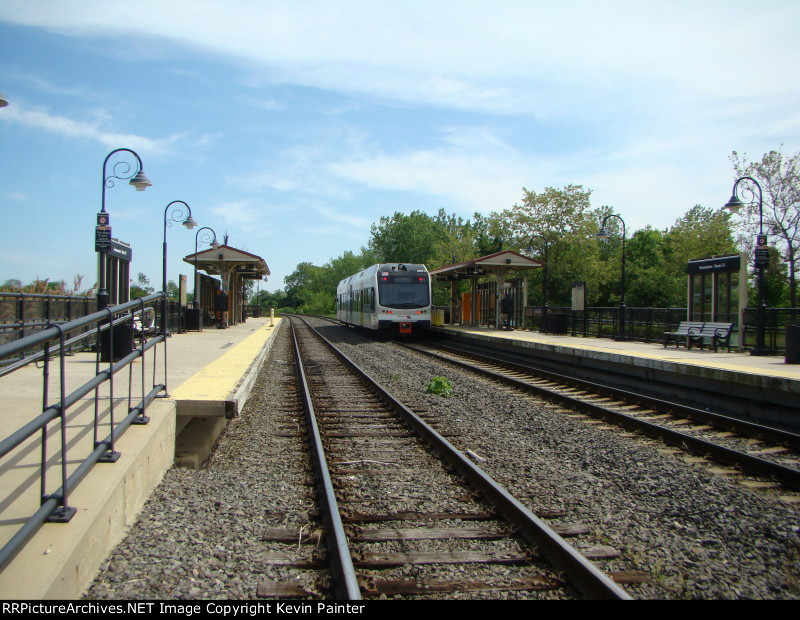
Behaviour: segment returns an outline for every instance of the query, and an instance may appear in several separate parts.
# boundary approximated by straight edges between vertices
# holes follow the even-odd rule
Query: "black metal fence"
[[[89,315],[97,311],[97,298],[76,296],[6,292],[0,292],[0,345],[4,345],[37,333],[55,325],[66,323]],[[167,319],[168,331],[172,333],[181,333],[187,330],[185,309],[178,301],[167,300]],[[81,347],[91,347],[95,344],[89,339],[74,339],[68,351],[73,352]],[[158,329],[162,325],[160,316],[161,310],[160,306],[154,309],[155,313],[154,323]],[[7,366],[14,360],[0,360],[0,368]],[[146,319],[149,323],[152,315],[148,313]]]
[[[517,328],[565,335],[607,338],[623,338],[627,340],[646,342],[664,342],[664,332],[673,331],[681,321],[687,320],[687,308],[648,308],[626,307],[623,327],[620,331],[620,307],[589,307],[582,311],[574,311],[569,307],[537,307],[527,306],[516,313],[512,325]],[[773,354],[778,355],[785,353],[787,326],[800,322],[800,308],[769,308],[766,313],[765,330],[765,345]],[[756,343],[756,308],[745,308],[741,330],[734,322],[734,331],[731,338],[731,346],[738,347],[738,339],[742,337],[742,349],[752,349]],[[494,310],[490,305],[480,314],[481,324],[494,326]],[[438,307],[443,313],[445,324],[450,322],[450,308]]]
[[[88,297],[10,292],[0,292],[0,344],[4,344],[27,336],[42,330],[54,324],[65,323],[97,311],[97,297]]]
[[[784,353],[786,348],[787,325],[800,322],[800,308],[767,308],[765,314],[765,345],[767,349],[777,354]],[[746,308],[744,312],[744,324],[741,336],[746,349],[754,348],[756,344],[756,321],[757,308]]]
[[[15,468],[28,467],[23,455],[38,453],[38,485],[20,487],[12,493],[13,498],[34,496],[32,503],[39,503],[39,508],[23,522],[11,539],[0,550],[0,570],[4,569],[45,522],[66,522],[76,511],[69,503],[69,495],[98,462],[114,462],[119,455],[115,451],[115,443],[130,425],[147,423],[146,408],[161,391],[166,392],[166,338],[147,327],[143,319],[160,305],[161,293],[99,311],[66,323],[51,326],[36,333],[0,346],[0,359],[39,358],[42,371],[41,412],[0,442],[0,471],[12,475]],[[70,343],[92,339],[96,350],[94,378],[67,393],[66,359]],[[82,425],[76,425],[75,415],[88,407],[86,397],[93,393],[94,420],[92,433],[84,431]],[[156,383],[156,345],[163,343],[163,383]],[[134,385],[134,360],[141,360],[136,369],[137,378],[141,372],[140,387]],[[127,368],[129,376],[115,383],[115,375]],[[58,393],[50,396],[51,370]],[[125,409],[122,419],[115,419],[115,409]],[[49,472],[56,478],[55,482],[47,478]],[[132,336],[128,353],[128,333]],[[117,361],[115,352],[123,356]],[[105,353],[110,359],[101,361]],[[115,395],[115,387],[122,385]],[[82,379],[69,382],[73,385]],[[145,370],[150,361],[150,371]],[[119,346],[120,337],[125,341]]]
[[[590,307],[582,311],[574,311],[568,307],[549,307],[546,312],[542,307],[525,307],[522,325],[527,329],[580,336],[616,338],[621,337],[626,339],[645,342],[658,342],[663,340],[663,332],[673,330],[681,321],[686,320],[686,308],[626,308],[623,333],[620,332],[620,307]]]

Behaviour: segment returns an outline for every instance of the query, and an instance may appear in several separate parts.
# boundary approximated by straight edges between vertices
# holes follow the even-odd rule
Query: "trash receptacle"
[[[568,313],[549,313],[546,318],[546,332],[553,334],[566,334],[568,331]]]
[[[111,327],[111,330],[104,330],[101,335],[101,361],[105,363],[116,362],[129,354],[133,351],[133,341],[134,339],[133,328],[130,321],[125,321]],[[113,346],[112,343],[112,330],[113,332]]]
[[[785,337],[785,363],[800,364],[800,322],[786,324]]]
[[[202,317],[200,308],[186,308],[186,327],[187,331],[202,331]]]

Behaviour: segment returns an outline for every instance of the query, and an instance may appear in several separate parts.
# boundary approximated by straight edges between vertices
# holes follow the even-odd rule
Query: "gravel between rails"
[[[727,477],[659,451],[660,445],[597,428],[544,405],[533,397],[524,397],[407,350],[337,327],[323,327],[323,332],[394,394],[430,409],[438,428],[461,432],[450,439],[459,449],[470,450],[487,460],[479,465],[533,510],[566,510],[564,521],[592,524],[593,536],[579,538],[575,546],[607,544],[623,551],[620,559],[597,563],[605,571],[641,570],[652,576],[649,583],[625,588],[637,599],[800,599],[800,506],[781,503],[773,494],[748,490]],[[274,436],[276,427],[286,425],[286,399],[279,386],[293,380],[287,325],[283,325],[241,416],[232,422],[205,468],[197,470],[171,468],[123,542],[113,552],[84,597],[94,599],[252,599],[263,579],[313,579],[313,575],[263,563],[264,552],[287,547],[262,540],[265,527],[303,528],[314,521],[309,463],[300,439]],[[425,393],[427,381],[442,374],[452,381],[456,394],[448,399]]]
[[[522,397],[495,384],[389,343],[382,343],[336,327],[322,327],[324,333],[376,379],[399,397],[420,402],[439,417],[433,425],[461,431],[461,436],[449,438],[461,451],[470,450],[486,460],[479,465],[533,510],[568,510],[565,521],[586,523],[594,526],[594,540],[581,539],[576,545],[607,544],[623,552],[618,560],[597,563],[604,571],[641,570],[652,576],[646,585],[625,587],[633,597],[649,599],[800,599],[800,506],[780,502],[775,495],[743,488],[733,477],[709,473],[708,467],[684,463],[683,456],[660,453],[661,444],[623,435],[619,430],[602,430],[552,408],[533,397]],[[453,384],[455,395],[449,399],[425,393],[425,386],[434,376],[446,376]]]

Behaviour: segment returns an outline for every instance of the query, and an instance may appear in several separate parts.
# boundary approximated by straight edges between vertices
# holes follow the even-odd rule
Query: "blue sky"
[[[523,192],[578,183],[592,190],[592,206],[613,205],[631,232],[647,225],[666,229],[695,204],[717,208],[727,200],[735,177],[728,157],[733,150],[758,158],[767,151],[800,152],[800,4],[794,0],[752,2],[663,1],[370,1],[144,0],[134,3],[3,0],[0,4],[0,90],[11,104],[0,110],[0,206],[5,227],[0,252],[0,281],[41,277],[71,282],[82,274],[84,290],[95,282],[94,225],[101,201],[103,159],[116,147],[136,150],[154,186],[140,193],[120,182],[105,194],[114,236],[133,245],[132,273],[145,272],[155,286],[160,283],[164,209],[173,200],[187,201],[197,222],[229,237],[229,244],[264,257],[273,272],[262,288],[277,289],[300,261],[322,264],[348,250],[359,251],[380,216],[419,209],[434,215],[440,209],[466,217],[512,207]],[[169,227],[169,280],[192,271],[180,258],[194,251],[195,231]]]

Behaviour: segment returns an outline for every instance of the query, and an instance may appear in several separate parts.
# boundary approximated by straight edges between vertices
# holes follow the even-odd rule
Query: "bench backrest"
[[[680,334],[691,334],[700,333],[702,329],[704,324],[703,322],[687,321],[682,321],[674,332]]]
[[[710,322],[704,323],[700,335],[713,335],[726,336],[731,330],[733,325],[732,323]]]

